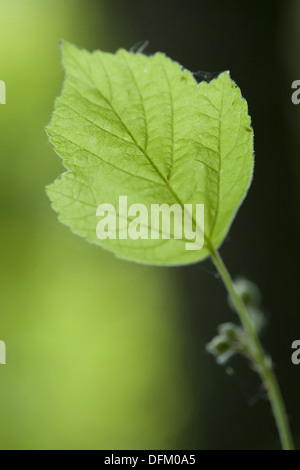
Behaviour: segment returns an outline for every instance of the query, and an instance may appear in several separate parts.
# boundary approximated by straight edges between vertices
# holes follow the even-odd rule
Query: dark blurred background
[[[69,448],[244,449],[279,448],[279,442],[270,409],[258,380],[243,361],[233,361],[234,375],[229,377],[205,352],[205,344],[214,336],[218,323],[237,319],[227,306],[225,290],[209,262],[191,267],[164,269],[138,266],[115,259],[113,255],[88,245],[58,224],[42,188],[61,173],[61,164],[48,143],[43,129],[50,119],[55,97],[60,91],[63,76],[59,62],[58,43],[61,37],[91,50],[98,48],[113,52],[120,47],[130,48],[146,40],[150,41],[146,53],[162,51],[192,71],[220,72],[228,69],[247,100],[255,133],[255,172],[252,187],[221,250],[222,255],[233,276],[244,276],[257,283],[263,294],[263,306],[268,323],[263,336],[264,345],[273,357],[296,440],[300,446],[300,368],[291,363],[291,343],[300,338],[299,279],[300,132],[300,109],[291,102],[291,83],[300,77],[300,3],[296,0],[267,2],[209,1],[68,0],[60,1],[0,0],[0,79],[7,83],[7,105],[0,107],[1,206],[0,339],[6,341],[8,365],[0,369],[1,448]]]

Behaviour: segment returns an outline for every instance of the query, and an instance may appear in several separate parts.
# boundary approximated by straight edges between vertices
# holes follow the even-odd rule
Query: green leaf
[[[209,83],[202,81],[199,85],[191,73],[161,53],[148,57],[140,53],[132,53],[122,49],[115,54],[98,51],[91,53],[64,42],[62,46],[62,56],[66,77],[61,96],[57,99],[52,121],[47,129],[50,140],[68,171],[46,189],[61,222],[69,226],[74,233],[113,252],[119,257],[150,264],[166,265],[187,264],[199,261],[210,255],[211,250],[220,246],[226,235],[237,210],[245,196],[252,178],[253,164],[253,135],[246,102],[226,71]],[[129,205],[144,204],[151,215],[151,204],[178,204],[182,207],[186,204],[204,204],[204,224],[205,239],[203,248],[198,250],[186,250],[186,239],[174,239],[174,229],[170,239],[151,239],[98,239],[96,229],[100,219],[96,214],[97,206],[105,203],[112,204],[118,212],[119,196],[127,196]]]

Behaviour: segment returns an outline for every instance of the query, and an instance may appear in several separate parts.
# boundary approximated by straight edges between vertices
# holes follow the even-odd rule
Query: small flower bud
[[[206,349],[207,351],[215,357],[218,364],[225,364],[235,353],[235,352],[231,347],[229,343],[223,335],[219,335],[214,338],[207,344]]]
[[[256,284],[244,278],[240,278],[235,281],[235,287],[238,294],[241,298],[243,302],[246,307],[259,308],[261,303],[261,292]],[[230,297],[228,299],[229,306],[235,311],[235,308],[232,301]]]

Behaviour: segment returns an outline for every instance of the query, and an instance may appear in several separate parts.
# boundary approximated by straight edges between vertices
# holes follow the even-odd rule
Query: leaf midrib
[[[101,91],[96,85],[94,81],[90,79],[85,70],[82,66],[82,64],[75,59],[76,63],[83,72],[92,86],[93,89],[99,93],[101,97],[108,105],[125,130],[135,146],[140,150],[154,170],[162,180],[167,188],[174,198],[179,204],[184,211],[184,204],[181,199],[173,188],[170,184],[169,181],[163,174],[155,164],[144,148],[140,146],[134,136],[124,122],[112,104]],[[218,151],[219,161],[218,184],[218,193],[216,214],[215,219],[213,223],[213,228],[209,238],[204,234],[204,238],[208,248],[210,251],[214,251],[211,242],[211,238],[216,225],[217,216],[219,211],[220,182],[220,173],[221,165],[220,146],[221,118],[223,103],[224,91],[222,86],[221,110],[218,110],[215,105],[213,105],[216,109],[220,115],[219,124],[219,136]],[[106,74],[110,88],[112,90],[112,85],[108,73]],[[195,225],[196,221],[192,215],[192,220]],[[209,102],[211,101],[206,97]],[[80,80],[80,77],[76,77]],[[104,65],[103,67],[106,71]]]

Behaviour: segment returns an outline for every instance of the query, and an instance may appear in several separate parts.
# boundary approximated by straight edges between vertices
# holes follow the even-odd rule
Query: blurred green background
[[[237,361],[233,367],[240,373],[230,378],[204,352],[204,345],[214,334],[219,322],[235,319],[227,306],[225,293],[210,264],[176,269],[149,268],[124,262],[76,237],[58,223],[44,192],[44,187],[62,172],[61,162],[48,144],[44,129],[51,117],[55,97],[60,93],[63,76],[59,59],[58,45],[61,37],[90,50],[98,48],[113,52],[119,47],[131,48],[140,41],[150,40],[148,51],[162,50],[191,70],[221,71],[229,68],[248,101],[255,131],[256,169],[254,184],[222,251],[233,275],[242,274],[257,282],[262,289],[269,324],[263,340],[274,357],[295,435],[300,435],[299,369],[291,364],[291,342],[300,337],[299,302],[299,197],[300,110],[291,104],[291,82],[299,78],[300,10],[298,1],[249,2],[161,1],[111,0],[0,0],[0,78],[7,84],[7,104],[0,107],[0,202],[1,206],[0,337],[7,344],[7,366],[0,366],[0,449],[90,449],[163,449],[278,448],[278,439],[268,405],[262,398],[256,377]]]

